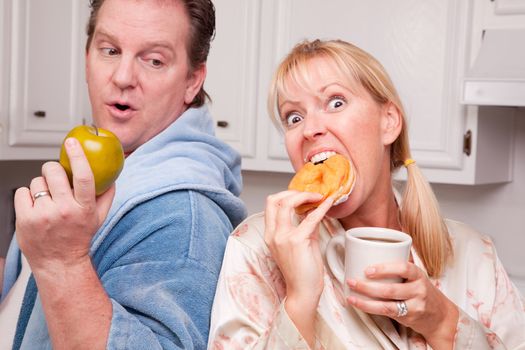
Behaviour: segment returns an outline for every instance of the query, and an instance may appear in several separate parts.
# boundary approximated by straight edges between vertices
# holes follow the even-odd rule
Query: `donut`
[[[298,206],[295,210],[297,214],[303,214],[309,210],[317,207],[327,198],[332,195],[335,195],[334,205],[340,204],[346,200],[353,189],[356,177],[352,163],[342,155],[336,154],[331,156],[322,162],[316,163],[308,162],[296,173],[289,184],[288,189],[304,192],[314,192],[322,194],[323,198],[319,202],[308,203]]]

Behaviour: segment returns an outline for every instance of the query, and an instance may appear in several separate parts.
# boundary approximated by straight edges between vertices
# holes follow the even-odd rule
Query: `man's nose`
[[[127,57],[123,55],[116,66],[115,70],[113,74],[113,81],[117,87],[121,89],[125,89],[135,87],[137,83],[137,69],[135,60],[131,57]]]

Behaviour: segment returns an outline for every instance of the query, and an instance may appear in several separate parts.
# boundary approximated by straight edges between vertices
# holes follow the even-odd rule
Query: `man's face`
[[[180,1],[122,0],[106,0],[100,9],[92,41],[86,56],[86,74],[94,121],[97,126],[110,130],[118,136],[126,153],[130,153],[166,128],[185,111],[201,87],[205,74],[205,65],[190,72],[186,43],[190,29],[189,20]]]

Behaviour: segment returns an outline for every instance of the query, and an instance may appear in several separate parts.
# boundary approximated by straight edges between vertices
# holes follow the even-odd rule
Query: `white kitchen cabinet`
[[[217,123],[216,135],[238,149],[243,157],[250,159],[255,158],[255,127],[257,111],[257,93],[258,85],[257,76],[259,31],[260,33],[260,0],[228,0],[227,4],[219,1],[216,2],[217,22],[217,35],[212,43],[211,57],[208,63],[208,77],[204,88],[212,94],[211,108]]]
[[[326,39],[339,38],[352,42],[368,51],[383,63],[398,89],[407,113],[413,155],[431,182],[466,184],[503,182],[512,180],[512,169],[514,108],[486,108],[468,107],[461,104],[462,79],[471,62],[481,36],[479,16],[481,1],[434,0],[430,1],[406,0],[393,1],[383,0],[364,1],[352,0],[251,0],[243,1],[217,0],[217,36],[210,55],[207,88],[214,101],[211,109],[216,119],[229,118],[227,127],[219,128],[218,135],[240,151],[243,156],[243,169],[252,170],[288,172],[292,170],[283,147],[282,138],[272,125],[266,110],[267,91],[272,74],[280,59],[300,40],[319,38]]]
[[[89,12],[87,0],[51,0],[41,1],[19,0],[1,0],[0,6],[0,159],[58,159],[59,145],[69,129],[89,116],[84,70],[85,27]]]

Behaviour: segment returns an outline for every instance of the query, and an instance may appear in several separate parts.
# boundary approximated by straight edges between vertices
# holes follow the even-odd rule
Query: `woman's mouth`
[[[336,155],[336,152],[330,151],[325,151],[313,155],[310,159],[309,161],[315,164],[323,163],[324,161],[333,156]]]

